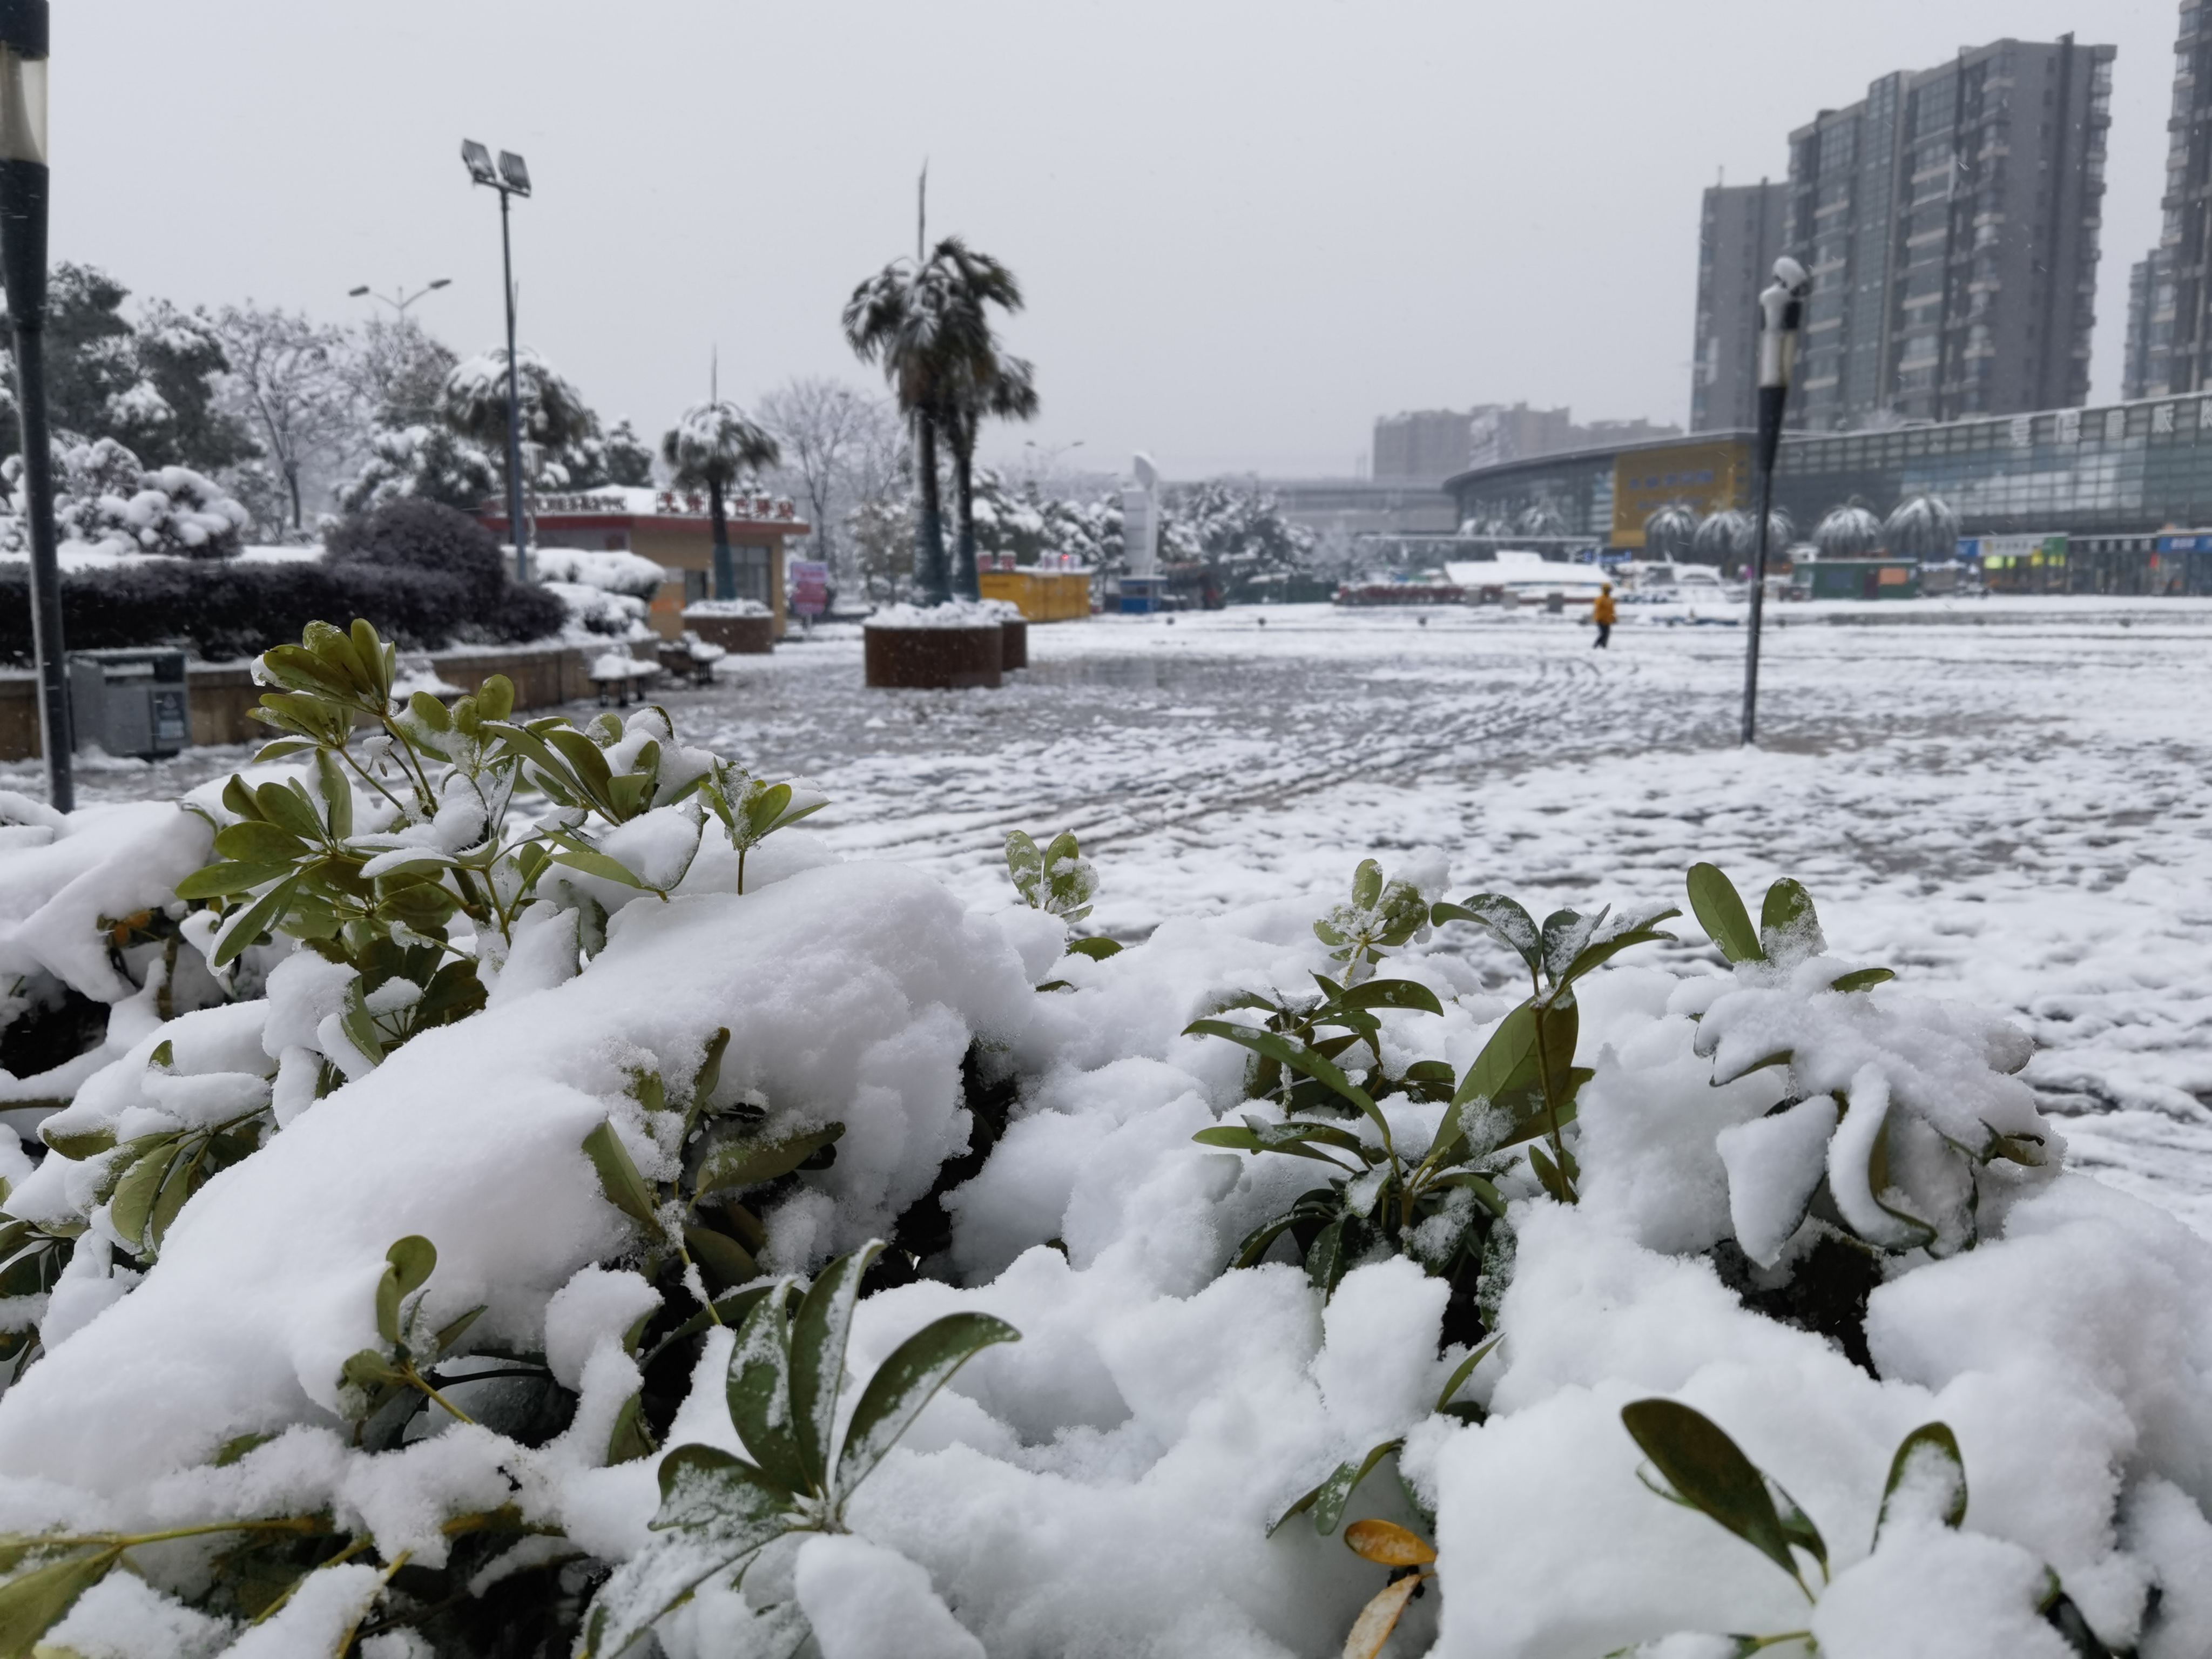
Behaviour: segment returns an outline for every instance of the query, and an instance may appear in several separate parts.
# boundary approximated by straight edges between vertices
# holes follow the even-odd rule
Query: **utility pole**
[[[465,139],[461,154],[474,183],[497,190],[501,204],[508,392],[507,483],[508,525],[516,559],[515,576],[518,581],[529,582],[531,574],[522,506],[521,448],[515,314],[515,289],[512,275],[510,204],[513,196],[531,196],[532,182],[524,159],[512,152],[501,151],[495,170],[485,145]]]
[[[1812,286],[1809,276],[1797,261],[1784,255],[1775,262],[1772,283],[1759,296],[1761,313],[1759,343],[1759,425],[1756,457],[1759,473],[1755,560],[1751,576],[1745,681],[1740,743],[1747,746],[1755,743],[1758,682],[1764,591],[1772,505],[1772,485],[1784,412],[1803,316],[1803,302]]]
[[[0,8],[0,253],[17,372],[22,483],[28,532],[33,646],[39,684],[40,738],[50,805],[59,812],[73,811],[72,729],[68,696],[53,510],[53,491],[43,345],[47,292],[48,213],[47,77],[48,0],[17,0]]]

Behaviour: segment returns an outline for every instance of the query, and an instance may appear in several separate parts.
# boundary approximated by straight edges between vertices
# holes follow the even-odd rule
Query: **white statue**
[[[1123,519],[1122,526],[1127,575],[1148,579],[1157,574],[1159,522],[1158,474],[1149,456],[1139,453],[1133,457],[1133,468],[1138,483],[1122,491]]]

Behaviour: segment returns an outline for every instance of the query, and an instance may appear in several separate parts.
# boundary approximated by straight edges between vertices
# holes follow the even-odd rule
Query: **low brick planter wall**
[[[589,653],[577,647],[550,643],[543,646],[459,647],[427,654],[440,678],[467,693],[475,691],[493,674],[504,674],[514,686],[517,709],[542,708],[593,695],[587,672]],[[197,746],[258,742],[275,735],[272,729],[249,717],[264,688],[254,684],[246,662],[210,664],[194,662],[186,666],[192,744]],[[29,670],[0,672],[0,760],[26,760],[40,755],[36,678]]]
[[[994,624],[978,628],[887,628],[871,625],[865,629],[866,684],[871,688],[905,689],[998,688],[1002,683],[1004,628]]]
[[[1007,620],[1002,623],[1001,668],[1006,671],[1024,668],[1028,665],[1028,620]]]
[[[703,642],[716,645],[734,654],[771,654],[775,643],[775,619],[772,615],[739,617],[696,616],[686,613],[684,625],[696,633]]]

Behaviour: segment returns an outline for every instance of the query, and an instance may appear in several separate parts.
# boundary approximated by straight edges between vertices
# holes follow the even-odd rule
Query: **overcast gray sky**
[[[2117,396],[2128,267],[2157,237],[2176,0],[799,0],[799,3],[540,0],[61,0],[53,22],[54,258],[95,261],[138,291],[208,305],[246,295],[340,319],[358,312],[348,288],[453,278],[414,313],[465,352],[500,338],[497,215],[491,192],[470,188],[456,150],[464,135],[526,155],[540,193],[515,210],[522,331],[602,410],[655,434],[706,389],[709,350],[719,344],[724,393],[745,399],[793,373],[867,377],[842,346],[836,317],[855,281],[913,244],[915,173],[928,157],[932,233],[957,231],[1015,267],[1030,301],[1007,333],[1038,365],[1043,416],[986,450],[1075,444],[1069,463],[1115,468],[1148,447],[1172,478],[1229,470],[1344,475],[1367,450],[1373,418],[1396,410],[1526,398],[1592,417],[1686,418],[1699,191],[1723,170],[1734,183],[1786,172],[1786,131],[1885,74],[2002,36],[2118,44],[2093,395]]]

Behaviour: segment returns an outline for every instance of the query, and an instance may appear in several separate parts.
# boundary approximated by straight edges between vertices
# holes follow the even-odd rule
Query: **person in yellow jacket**
[[[1611,629],[1616,619],[1616,605],[1611,584],[1603,584],[1600,595],[1594,600],[1591,615],[1597,629],[1593,647],[1601,648],[1607,647]]]

